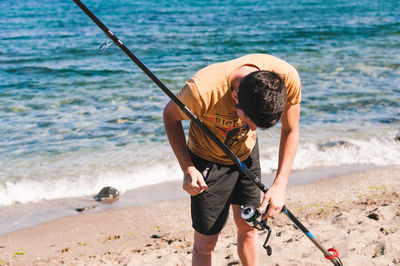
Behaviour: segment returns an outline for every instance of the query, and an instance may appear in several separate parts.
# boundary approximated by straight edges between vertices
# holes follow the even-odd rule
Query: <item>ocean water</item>
[[[394,140],[400,129],[400,6],[398,1],[324,1],[318,0],[296,1],[265,1],[253,0],[231,1],[196,1],[93,0],[84,2],[167,87],[175,93],[199,69],[209,64],[231,59],[249,53],[269,53],[285,60],[297,68],[302,80],[303,94],[301,117],[301,139],[293,170],[356,166],[380,166],[400,164],[400,143]],[[28,204],[45,200],[88,196],[97,193],[103,186],[113,186],[123,193],[143,186],[181,179],[181,172],[167,141],[162,122],[162,109],[169,99],[132,61],[113,44],[102,53],[98,53],[99,48],[108,38],[71,0],[39,0],[5,1],[0,2],[0,209],[17,203]],[[269,130],[259,131],[262,169],[264,174],[272,173],[276,169],[280,126]]]

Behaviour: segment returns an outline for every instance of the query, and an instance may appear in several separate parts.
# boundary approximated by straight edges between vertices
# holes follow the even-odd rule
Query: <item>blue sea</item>
[[[400,133],[400,6],[397,0],[375,1],[324,1],[320,0],[286,1],[243,0],[239,1],[113,0],[83,1],[103,22],[171,91],[177,92],[196,71],[210,64],[235,58],[250,53],[267,53],[281,58],[293,65],[299,72],[302,82],[301,138],[296,159],[293,165],[293,173],[319,168],[317,178],[327,178],[327,172],[320,169],[361,169],[400,164],[400,143],[394,140]],[[142,187],[181,179],[181,172],[166,138],[162,120],[162,109],[170,99],[114,44],[99,54],[99,47],[108,41],[106,36],[72,1],[64,0],[2,0],[0,7],[0,211],[29,204],[95,195],[103,186],[113,186],[124,194]],[[276,170],[280,125],[272,129],[258,132],[263,173],[267,175]],[[296,184],[296,178],[311,181],[307,176],[295,175],[292,180]]]

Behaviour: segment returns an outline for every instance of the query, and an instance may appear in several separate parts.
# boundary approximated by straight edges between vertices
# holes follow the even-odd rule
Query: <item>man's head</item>
[[[270,71],[255,71],[242,78],[238,90],[237,98],[238,102],[237,107],[239,116],[242,112],[248,118],[257,126],[261,128],[270,128],[277,124],[284,110],[286,102],[286,87],[284,82],[278,74]]]

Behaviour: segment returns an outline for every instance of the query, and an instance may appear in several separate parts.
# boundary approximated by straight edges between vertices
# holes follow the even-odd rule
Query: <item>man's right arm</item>
[[[204,189],[207,189],[207,186],[202,175],[195,167],[193,163],[189,154],[188,149],[186,145],[186,140],[184,132],[181,121],[185,119],[174,102],[170,101],[165,107],[163,113],[163,119],[166,133],[170,144],[184,174],[183,181],[183,189],[193,196],[203,192]]]

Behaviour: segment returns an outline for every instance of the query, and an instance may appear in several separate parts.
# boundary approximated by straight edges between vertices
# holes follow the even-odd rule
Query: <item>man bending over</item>
[[[276,125],[280,118],[282,126],[279,149],[278,169],[273,184],[264,195],[260,205],[260,188],[246,176],[240,170],[208,136],[192,122],[190,125],[187,143],[181,121],[189,118],[171,101],[165,107],[163,115],[165,128],[171,146],[183,172],[183,189],[191,195],[191,211],[194,239],[192,265],[211,265],[211,255],[217,242],[219,234],[227,221],[230,207],[232,205],[234,220],[238,230],[237,241],[238,254],[243,265],[258,265],[258,250],[257,231],[241,218],[241,205],[250,204],[257,206],[264,219],[276,216],[284,205],[286,188],[289,174],[297,149],[299,138],[299,124],[301,93],[301,82],[296,69],[283,60],[267,54],[251,54],[230,61],[214,64],[202,69],[188,80],[177,96],[217,137],[229,147],[232,151],[257,177],[261,178],[257,139],[255,131],[257,127],[266,129]],[[265,211],[269,203],[269,209]]]

